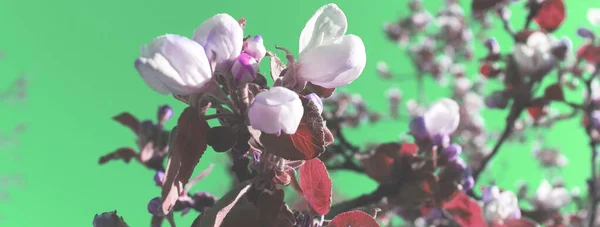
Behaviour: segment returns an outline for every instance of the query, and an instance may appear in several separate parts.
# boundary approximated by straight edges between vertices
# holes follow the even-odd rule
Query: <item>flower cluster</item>
[[[366,63],[365,45],[359,36],[347,34],[348,25],[345,13],[335,4],[324,5],[315,12],[300,32],[299,53],[295,54],[282,47],[275,47],[285,58],[281,59],[267,47],[261,35],[244,35],[246,19],[237,20],[227,14],[218,14],[201,23],[191,38],[170,34],[158,37],[143,47],[135,65],[140,76],[150,88],[161,94],[169,94],[187,105],[178,117],[176,126],[169,132],[163,126],[175,113],[169,106],[160,106],[156,121],[139,121],[129,113],[123,113],[113,118],[137,134],[137,148],[122,148],[100,158],[101,164],[118,158],[128,162],[132,159],[155,171],[154,183],[162,189],[160,195],[150,199],[147,208],[152,217],[152,226],[161,226],[164,219],[175,227],[174,213],[188,214],[191,210],[200,213],[191,226],[261,226],[274,227],[371,226],[390,225],[392,217],[399,217],[411,226],[599,226],[597,207],[600,200],[600,177],[597,173],[596,149],[600,140],[600,85],[595,77],[600,73],[600,39],[591,29],[581,28],[577,33],[586,43],[576,49],[569,38],[557,38],[556,34],[565,19],[566,6],[564,0],[532,0],[525,2],[528,12],[525,25],[518,31],[512,27],[509,6],[517,3],[507,0],[472,0],[473,16],[485,26],[475,37],[464,10],[457,1],[449,0],[434,17],[419,0],[411,0],[409,4],[411,16],[385,26],[386,34],[393,42],[412,45],[405,49],[412,58],[420,85],[418,99],[403,100],[403,91],[395,87],[388,90],[389,113],[385,114],[372,109],[360,94],[346,93],[335,89],[353,82],[363,73]],[[533,196],[528,194],[528,184],[523,184],[516,193],[494,184],[478,181],[505,142],[526,142],[531,128],[547,128],[563,120],[576,117],[582,112],[582,124],[590,140],[592,173],[588,183],[588,198],[584,198],[576,187],[571,192],[560,180],[553,183],[543,179]],[[208,192],[190,193],[190,188],[209,174],[213,165],[193,178],[194,170],[209,147],[216,152],[229,154],[235,184],[223,197],[217,198]],[[384,143],[357,145],[344,135],[344,128],[404,119],[406,136]],[[362,196],[333,204],[335,188],[329,171],[347,170],[366,175],[378,184],[375,190]],[[552,178],[554,169],[564,167],[569,162],[558,147],[545,146],[542,135],[538,130],[531,153]],[[441,82],[453,81],[452,96],[428,103],[422,86],[426,74]],[[493,18],[498,18],[514,42],[510,53],[502,53],[499,42],[493,37],[486,37]],[[486,109],[508,110],[504,128],[500,133],[488,130],[481,114]],[[95,216],[94,226],[127,226],[115,211]],[[566,101],[566,92],[586,86],[582,103]],[[488,52],[476,61],[471,44],[479,38]],[[591,8],[586,17],[595,27],[600,23],[600,11]],[[383,79],[392,80],[394,76],[383,62],[376,68]],[[502,88],[493,92],[484,88],[494,81],[501,81]],[[269,62],[269,79],[258,67],[264,60]],[[289,205],[283,200],[287,193],[295,193],[296,201]],[[480,69],[473,79],[466,69],[473,66]],[[553,107],[562,104],[572,110],[567,113]],[[575,205],[576,212],[567,212],[564,206]],[[485,185],[479,191],[475,184]],[[294,191],[283,191],[289,185]]]

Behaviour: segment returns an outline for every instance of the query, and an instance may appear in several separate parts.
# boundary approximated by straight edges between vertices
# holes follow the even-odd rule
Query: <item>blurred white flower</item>
[[[460,118],[459,110],[459,106],[457,102],[451,99],[446,98],[442,98],[434,103],[425,113],[423,116],[425,122],[425,126],[431,136],[440,135],[449,135],[456,130],[458,126]]]
[[[496,186],[492,186],[487,188],[486,188],[482,196],[482,200],[484,201],[483,211],[485,219],[491,222],[496,221],[501,221],[520,218],[521,214],[520,209],[518,205],[518,199],[516,195],[511,191],[504,191],[500,192],[499,188]]]
[[[364,43],[360,37],[353,35],[345,35],[347,28],[347,24],[346,17],[342,10],[335,4],[331,3],[320,8],[316,12],[306,24],[300,36],[299,47],[300,56],[297,63],[297,76],[300,80],[309,82],[327,88],[332,88],[349,84],[360,76],[365,67],[366,61],[366,53]]]
[[[249,109],[248,114],[250,124],[253,128],[269,134],[280,134],[282,130],[285,134],[294,134],[298,127],[304,112],[304,108],[299,97],[295,92],[283,87],[278,86],[259,93],[255,98]]]
[[[589,9],[587,13],[587,18],[590,23],[595,26],[600,26],[600,8],[591,8],[593,9]]]
[[[214,60],[217,65],[228,62],[232,63],[235,58],[241,53],[243,42],[243,31],[238,21],[228,14],[218,14],[205,21],[195,30],[193,39],[204,47],[204,49],[209,60],[213,61]]]
[[[544,69],[550,66],[554,63],[554,59],[551,53],[552,45],[552,39],[547,35],[542,32],[533,32],[527,39],[525,43],[517,43],[514,48],[513,53],[516,63],[521,71],[527,74],[532,74]]]
[[[543,209],[550,210],[557,210],[566,205],[570,202],[571,196],[569,192],[566,188],[562,187],[553,187],[547,180],[543,180],[538,188],[536,192],[535,199],[536,205]]]
[[[178,95],[189,95],[201,92],[202,88],[212,77],[212,70],[204,50],[203,46],[185,37],[171,34],[167,34],[156,38],[149,44],[141,47],[141,56],[135,62],[135,67],[146,83],[154,90],[162,94],[167,94],[172,93]]]

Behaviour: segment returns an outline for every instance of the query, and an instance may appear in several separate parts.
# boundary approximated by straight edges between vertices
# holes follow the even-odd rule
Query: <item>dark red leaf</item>
[[[170,155],[165,173],[165,180],[162,185],[163,213],[168,214],[175,203],[179,195],[184,191],[184,187],[188,182],[196,166],[207,147],[207,141],[206,137],[209,127],[208,123],[204,120],[199,118],[196,110],[189,106],[183,111],[178,120],[178,124],[171,134],[171,139],[169,147]]]
[[[125,163],[129,163],[131,159],[133,159],[137,158],[138,153],[137,155],[136,151],[131,148],[127,147],[125,148],[120,148],[115,151],[110,153],[103,156],[99,159],[99,164],[103,164],[109,161],[122,159]]]
[[[259,220],[259,211],[255,205],[246,200],[242,199],[230,210],[223,221],[223,224],[218,227],[242,227],[240,226],[249,227],[263,227]],[[216,225],[214,227],[218,226]]]
[[[263,133],[261,135],[260,140],[264,147],[271,153],[288,160],[309,160],[317,157],[325,151],[326,145],[325,123],[316,106],[310,101],[300,95],[304,108],[304,114],[296,133],[291,135],[283,134],[279,136],[271,134]]]
[[[310,83],[307,83],[306,87],[302,93],[304,95],[314,93],[321,97],[322,98],[327,98],[331,97],[331,96],[336,89],[337,88],[326,88],[313,84],[309,82]]]
[[[543,4],[541,8],[535,16],[534,20],[540,27],[549,32],[556,30],[561,24],[564,20],[566,15],[565,6],[563,0],[546,0]]]
[[[136,117],[127,112],[125,112],[113,117],[113,121],[114,120],[129,128],[129,129],[133,131],[133,133],[137,134],[139,127],[140,123]]]
[[[538,224],[533,221],[528,219],[522,218],[523,219],[519,219],[500,221],[496,221],[491,223],[490,227],[536,227],[540,225]]]
[[[354,210],[355,211],[350,211],[342,213],[336,216],[327,226],[330,227],[379,227],[379,225],[375,219],[375,218],[362,211]]]
[[[564,93],[562,88],[559,83],[548,86],[545,90],[544,94],[544,98],[549,99],[547,100],[563,101],[565,100]]]
[[[416,155],[418,151],[418,146],[414,143],[403,143],[401,148],[400,151],[403,154],[412,155]]]
[[[220,227],[224,220],[228,214],[236,204],[241,197],[245,195],[252,185],[247,182],[238,185],[221,198],[217,202],[213,207],[204,214],[196,219],[191,227]],[[254,215],[255,219],[258,215]],[[244,215],[247,216],[254,216],[252,215]]]
[[[300,186],[303,192],[303,196],[311,206],[311,207],[318,215],[324,215],[328,213],[331,206],[332,198],[332,181],[323,162],[316,158],[314,158],[305,162],[299,169]]]
[[[588,63],[595,64],[600,62],[600,46],[593,46],[590,44],[586,44],[584,45],[578,49],[577,54],[578,57],[585,59]]]
[[[536,120],[540,118],[545,115],[544,105],[536,105],[536,106],[528,107],[527,110],[529,114],[532,118]]]
[[[109,212],[105,212],[100,215],[96,214],[93,221],[93,226],[96,227],[129,227],[129,226],[124,220],[121,216],[118,215],[116,210]]]
[[[257,206],[259,215],[258,216],[262,227],[275,227],[278,221],[278,217],[283,208],[284,204],[284,191],[281,189],[275,189],[275,191],[270,191],[264,190],[259,196],[256,205]]]
[[[464,192],[460,191],[448,202],[444,202],[443,207],[446,210],[451,214],[456,222],[462,226],[487,226],[482,214],[482,210],[478,203],[472,199],[467,195]]]
[[[217,126],[219,127],[214,127],[210,129],[207,135],[207,143],[217,152],[223,152],[228,150],[232,148],[236,141],[237,137],[237,133],[231,128],[222,126]]]

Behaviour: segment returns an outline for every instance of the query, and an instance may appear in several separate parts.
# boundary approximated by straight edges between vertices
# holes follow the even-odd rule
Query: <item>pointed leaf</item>
[[[103,156],[99,159],[99,164],[103,164],[112,160],[117,160],[122,159],[125,163],[129,163],[131,159],[133,159],[137,158],[137,152],[131,148],[127,147],[125,148],[120,148],[115,151]]]
[[[277,57],[277,55],[269,51],[268,51],[266,55],[269,56],[270,56],[270,74],[273,81],[277,80],[279,77],[284,76],[280,74],[286,69],[286,65]]]
[[[229,212],[234,206],[241,197],[245,195],[252,185],[247,182],[238,185],[217,201],[215,205],[211,209],[201,216],[199,216],[200,220],[193,221],[198,224],[191,226],[193,227],[220,227],[223,221]]]
[[[270,191],[264,190],[259,196],[256,205],[258,209],[259,217],[260,222],[262,227],[275,227],[278,221],[278,218],[280,213],[284,207],[284,191],[281,189],[275,189],[274,191]]]
[[[472,199],[462,191],[456,194],[450,201],[444,202],[443,207],[445,209],[451,214],[456,222],[462,226],[486,226],[486,223],[484,219],[482,214],[482,210],[478,203]]]
[[[328,213],[331,206],[332,198],[332,181],[323,162],[317,158],[315,158],[305,162],[299,169],[300,186],[303,192],[303,196],[311,206],[311,207],[318,215],[324,215]]]
[[[544,94],[544,98],[549,99],[547,100],[563,101],[565,100],[564,93],[562,87],[561,88],[560,84],[557,83],[552,85],[551,85],[546,88]]]
[[[336,216],[326,227],[379,227],[379,225],[375,219],[375,218],[362,211],[354,210],[355,211],[350,211],[342,213]]]
[[[238,227],[242,226],[247,227],[262,227],[262,226],[259,220],[259,214],[258,210],[256,206],[250,202],[246,200],[239,200],[233,207],[226,216],[223,222],[224,223],[218,227]]]
[[[565,19],[566,14],[565,7],[563,0],[548,0],[544,2],[543,1],[541,9],[538,12],[534,18],[534,20],[540,27],[549,32],[552,32],[558,28],[562,23]]]
[[[207,143],[217,152],[223,152],[227,151],[232,148],[236,141],[237,137],[237,133],[229,127],[219,126],[218,127],[214,127],[210,129],[207,135]]]
[[[296,133],[291,135],[283,134],[279,136],[271,134],[262,133],[260,137],[260,141],[267,151],[288,160],[309,160],[319,156],[319,155],[325,151],[326,147],[325,123],[316,106],[306,98],[300,96],[301,99],[304,106],[304,113]],[[327,138],[328,142],[331,139]]]
[[[140,123],[136,117],[127,112],[125,112],[113,117],[113,121],[114,120],[129,128],[133,133],[137,134],[138,130],[140,126]]]

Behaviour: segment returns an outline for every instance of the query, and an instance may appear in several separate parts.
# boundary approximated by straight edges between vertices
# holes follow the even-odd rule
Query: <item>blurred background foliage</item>
[[[29,127],[20,135],[18,147],[0,147],[0,176],[19,174],[27,184],[22,187],[10,187],[0,184],[0,191],[7,190],[10,200],[0,200],[0,226],[91,226],[94,214],[116,209],[131,226],[147,226],[150,216],[146,210],[147,201],[161,193],[152,180],[154,173],[135,163],[114,162],[99,167],[98,157],[119,147],[134,146],[135,135],[110,118],[126,110],[141,119],[155,119],[157,106],[165,104],[173,105],[177,117],[185,106],[171,97],[159,95],[146,86],[133,67],[134,60],[139,54],[139,46],[162,34],[173,33],[191,37],[195,28],[204,20],[217,13],[228,13],[234,17],[248,19],[245,34],[261,34],[269,51],[275,51],[274,46],[279,44],[297,54],[299,33],[317,8],[329,2],[337,3],[345,12],[349,25],[348,33],[361,36],[367,49],[367,65],[363,74],[357,81],[341,90],[360,94],[372,110],[387,112],[386,90],[394,86],[403,90],[405,101],[416,96],[415,70],[405,52],[387,40],[383,31],[384,23],[409,15],[408,0],[344,1],[305,0],[295,1],[257,0],[253,1],[129,0],[83,1],[79,0],[31,1],[0,0],[0,51],[4,54],[0,61],[0,91],[7,91],[24,72],[30,76],[26,104],[0,103],[0,132],[7,134],[24,121]],[[493,179],[502,187],[512,190],[517,188],[517,182],[522,181],[535,188],[542,178],[566,180],[567,188],[578,187],[585,189],[585,180],[589,174],[589,150],[580,117],[555,125],[550,131],[527,131],[531,138],[541,133],[546,139],[545,146],[560,147],[570,161],[564,169],[552,174],[541,170],[531,151],[531,143],[505,145],[477,186],[488,183]],[[365,125],[345,132],[354,144],[390,142],[408,131],[408,118],[398,121],[384,120],[374,125]],[[227,156],[208,151],[195,169],[200,172],[213,162],[216,166],[212,173],[193,189],[213,193],[219,197],[231,186],[228,170]],[[580,26],[591,27],[585,17],[588,7],[600,7],[600,1],[567,1],[567,19],[555,35],[571,37],[576,48],[584,42],[574,34]],[[334,190],[339,194],[333,199],[351,198],[375,189],[376,183],[366,176],[344,171],[333,172]],[[497,37],[504,54],[512,50],[512,42],[498,21],[494,21],[493,29],[486,34]],[[491,130],[502,130],[506,111],[485,110],[486,127]],[[437,83],[429,78],[425,86],[429,100],[450,96],[451,88],[441,89]],[[378,60],[387,62],[391,71],[404,76],[389,81],[380,79],[375,72]],[[518,3],[511,6],[513,27],[521,28],[525,20],[524,3]],[[427,0],[424,5],[434,14],[443,4],[443,0]],[[476,60],[466,64],[469,77],[477,77],[479,65]],[[475,59],[486,54],[482,41],[475,43]],[[188,227],[196,215],[190,214],[177,223]],[[580,91],[567,95],[567,100],[582,100]],[[501,87],[499,82],[490,82],[488,92]],[[8,157],[7,152],[22,154],[18,160]],[[462,0],[466,14],[470,13],[468,0]],[[262,72],[268,71],[268,61],[261,63]],[[171,120],[166,127],[171,128],[176,120]],[[473,28],[478,31],[477,23],[471,21]]]

